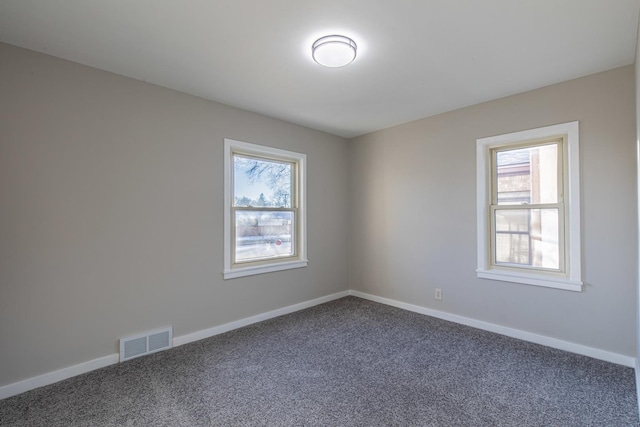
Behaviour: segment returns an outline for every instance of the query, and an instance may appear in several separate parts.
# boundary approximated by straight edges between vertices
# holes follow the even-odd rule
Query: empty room
[[[638,64],[640,0],[366,0],[313,2],[306,0],[4,0],[0,2],[0,426],[638,426],[639,330],[638,148],[640,68]]]

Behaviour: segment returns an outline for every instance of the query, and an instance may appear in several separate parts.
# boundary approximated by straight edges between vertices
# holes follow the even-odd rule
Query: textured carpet
[[[513,339],[352,297],[335,301],[170,350],[99,370],[0,401],[0,426],[502,426],[637,426],[638,420],[633,369]]]

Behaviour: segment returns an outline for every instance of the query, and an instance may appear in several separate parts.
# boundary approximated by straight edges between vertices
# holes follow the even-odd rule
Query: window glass
[[[293,190],[292,180],[293,176],[293,163],[273,161],[253,158],[235,154],[234,159],[234,206],[275,207],[291,207]]]
[[[565,123],[477,139],[477,267],[476,271],[479,278],[496,280],[577,291],[582,291],[581,268],[580,186],[579,159],[579,122]]]
[[[235,262],[244,262],[270,258],[289,257],[295,254],[292,236],[295,230],[293,213],[289,211],[268,211],[253,210],[249,211],[235,211],[235,218],[236,241],[235,250]]]
[[[532,204],[557,203],[559,199],[558,194],[558,144],[552,144],[498,151],[496,153],[496,162],[497,166],[496,177],[497,204],[501,205],[516,204]]]
[[[224,181],[224,262],[223,278],[228,279],[305,267],[307,266],[306,215],[306,154],[289,151],[225,138]]]
[[[495,264],[514,264],[538,268],[558,270],[560,266],[559,221],[559,211],[556,207],[551,209],[505,209],[495,210]]]

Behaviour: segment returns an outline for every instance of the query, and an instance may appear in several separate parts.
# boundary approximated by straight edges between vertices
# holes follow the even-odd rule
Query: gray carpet
[[[637,426],[638,420],[633,369],[528,343],[352,297],[339,300],[149,356],[122,363],[0,401],[0,426],[13,426],[582,426]]]

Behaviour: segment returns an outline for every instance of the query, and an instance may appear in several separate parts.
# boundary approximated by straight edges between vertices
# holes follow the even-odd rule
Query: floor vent
[[[141,334],[120,339],[120,362],[122,362],[130,359],[168,349],[172,347],[172,327],[160,329]]]

